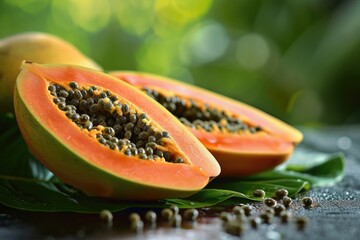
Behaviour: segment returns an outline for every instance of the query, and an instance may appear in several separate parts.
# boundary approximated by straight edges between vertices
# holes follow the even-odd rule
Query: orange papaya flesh
[[[67,65],[43,65],[28,63],[24,63],[21,71],[16,82],[14,102],[16,116],[21,132],[31,151],[41,162],[63,181],[91,195],[124,199],[145,200],[188,196],[205,187],[209,180],[220,174],[220,168],[217,162],[204,146],[181,124],[155,101],[133,87],[107,75],[93,70]],[[125,155],[124,148],[112,150],[108,145],[101,144],[97,136],[103,132],[106,127],[98,126],[89,126],[84,123],[73,121],[54,101],[55,97],[49,89],[56,85],[58,97],[60,90],[70,90],[70,84],[76,82],[82,91],[96,85],[99,90],[105,90],[118,98],[123,105],[127,103],[130,111],[135,114],[145,113],[151,130],[166,131],[170,137],[160,139],[164,142],[158,144],[159,149],[166,150],[176,158],[167,161],[159,157],[155,159],[141,159],[138,154]],[[116,115],[114,108],[108,110],[111,116]],[[179,164],[171,160],[182,158]]]
[[[302,140],[302,133],[296,129],[268,114],[248,105],[220,95],[198,87],[193,86],[170,79],[150,74],[120,71],[110,73],[110,74],[143,90],[151,96],[161,102],[190,129],[193,133],[210,151],[220,163],[222,170],[221,176],[241,176],[248,175],[273,168],[286,160],[294,150],[294,146]],[[187,110],[182,110],[172,109],[168,106],[170,101],[174,102],[174,99],[180,99]],[[188,108],[195,108],[200,113],[200,124],[195,124],[197,120],[192,115],[187,113]],[[206,111],[212,115],[221,113],[220,117],[212,116],[209,118],[204,117]],[[209,125],[214,119],[216,120],[213,127]],[[226,127],[229,123],[232,127]]]

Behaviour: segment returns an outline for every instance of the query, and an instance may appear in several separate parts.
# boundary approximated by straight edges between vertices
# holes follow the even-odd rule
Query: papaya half
[[[123,71],[115,71],[110,73],[117,78],[137,87],[159,102],[189,128],[192,132],[206,147],[213,154],[220,164],[221,168],[221,176],[232,177],[239,177],[249,175],[270,169],[284,162],[294,150],[295,145],[299,143],[302,139],[302,133],[296,129],[282,121],[260,110],[246,104],[198,87],[160,76],[146,73]]]
[[[38,32],[28,32],[10,36],[2,39],[0,39],[0,112],[13,112],[13,95],[15,82],[19,72],[19,67],[23,60],[46,64],[68,64],[79,65],[95,69],[101,70],[101,67],[91,59],[83,54],[74,46],[70,43],[56,36],[50,34]]]
[[[168,197],[185,197],[194,193],[206,186],[210,179],[220,174],[220,167],[217,161],[205,147],[171,114],[158,103],[134,87],[102,72],[69,65],[46,65],[24,62],[16,82],[14,100],[16,117],[21,132],[32,154],[60,179],[90,195],[122,199],[141,200],[161,199]]]

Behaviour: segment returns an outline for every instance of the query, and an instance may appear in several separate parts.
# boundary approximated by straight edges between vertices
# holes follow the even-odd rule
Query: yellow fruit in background
[[[23,60],[39,63],[58,64],[70,64],[83,66],[94,69],[101,70],[102,68],[92,60],[80,52],[75,46],[56,36],[44,33],[30,32],[11,36],[0,40],[0,112],[13,112],[13,94],[15,82],[18,74],[20,70],[20,66]]]

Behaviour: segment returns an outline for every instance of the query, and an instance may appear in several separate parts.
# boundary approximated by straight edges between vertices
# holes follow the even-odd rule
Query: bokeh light
[[[224,1],[216,0],[2,0],[0,4],[0,38],[6,37],[20,32],[39,31],[54,34],[75,45],[81,51],[101,65],[106,70],[128,70],[143,71],[159,74],[198,85],[250,104],[293,124],[306,125],[356,123],[360,122],[360,102],[356,101],[360,87],[360,70],[357,66],[360,60],[360,2],[347,0],[342,1],[328,0],[303,1],[291,0],[282,2],[263,0]]]

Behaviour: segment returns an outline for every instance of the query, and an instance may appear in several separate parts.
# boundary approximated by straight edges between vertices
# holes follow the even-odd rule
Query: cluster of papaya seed
[[[292,199],[288,195],[288,190],[281,188],[276,190],[271,198],[265,198],[265,191],[261,189],[258,189],[253,192],[254,197],[264,198],[263,204],[258,211],[251,205],[245,204],[241,204],[233,208],[231,212],[225,211],[221,212],[219,217],[223,220],[223,226],[225,231],[230,234],[239,236],[246,230],[247,224],[253,229],[258,229],[261,224],[270,224],[274,222],[277,217],[281,225],[282,224],[287,224],[291,223],[295,224],[298,230],[304,230],[307,224],[308,220],[305,216],[292,216],[292,211],[289,209],[292,204]],[[309,197],[305,197],[301,199],[304,208],[311,208],[313,204],[313,199]]]
[[[197,222],[199,214],[198,210],[193,208],[184,210],[181,214],[179,209],[175,204],[167,208],[162,209],[160,214],[163,220],[169,225],[175,228],[179,228],[183,225],[187,225],[191,227]],[[131,230],[138,233],[144,231],[144,222],[139,214],[134,212],[129,215],[130,225]],[[156,227],[158,217],[155,211],[150,210],[145,213],[144,218],[146,223],[153,229]]]
[[[192,99],[185,99],[181,97],[176,95],[172,96],[166,96],[155,90],[146,87],[141,89],[148,95],[164,106],[164,107],[180,120],[184,125],[191,128],[202,129],[208,132],[218,131],[226,133],[230,133],[237,134],[247,131],[251,133],[255,133],[262,130],[260,126],[250,126],[237,117],[231,116],[226,112],[222,110],[217,109],[205,103],[201,104],[196,101]]]
[[[53,101],[60,110],[64,111],[67,117],[77,124],[79,128],[94,132],[98,142],[114,150],[117,150],[128,156],[136,156],[143,159],[181,163],[184,162],[182,157],[176,156],[165,150],[166,144],[171,141],[168,132],[161,131],[152,125],[147,115],[136,110],[129,104],[107,90],[103,90],[96,86],[84,87],[79,87],[76,82],[70,82],[68,87],[63,87],[58,84],[52,83],[48,86],[48,90],[53,97]]]

